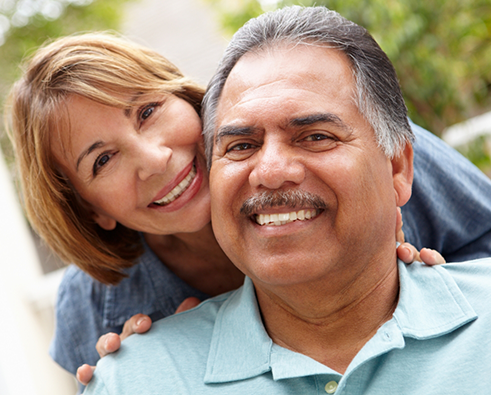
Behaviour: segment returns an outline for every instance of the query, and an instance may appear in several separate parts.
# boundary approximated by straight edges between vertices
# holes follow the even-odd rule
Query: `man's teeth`
[[[195,165],[193,165],[192,169],[184,179],[172,190],[165,196],[161,199],[152,203],[163,206],[168,204],[177,199],[189,186],[192,182],[197,173]]]
[[[320,213],[316,210],[301,210],[295,212],[276,214],[263,214],[255,215],[255,219],[258,224],[262,226],[265,225],[272,225],[277,226],[282,225],[298,220],[302,221],[311,219],[315,217]]]

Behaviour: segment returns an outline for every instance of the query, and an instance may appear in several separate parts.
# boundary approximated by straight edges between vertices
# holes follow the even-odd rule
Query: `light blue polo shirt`
[[[432,394],[491,394],[491,258],[430,268],[417,263],[408,266],[399,261],[400,298],[392,319],[386,322],[354,358],[343,376],[306,356],[291,351],[274,344],[263,327],[252,282],[248,278],[240,289],[206,301],[193,310],[158,321],[148,334],[132,336],[124,342],[119,353],[100,360],[94,378],[87,388],[86,394],[215,394],[339,394],[357,395]]]

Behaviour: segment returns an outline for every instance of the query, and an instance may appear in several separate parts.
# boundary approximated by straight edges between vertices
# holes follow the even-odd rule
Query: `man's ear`
[[[107,231],[109,231],[115,229],[117,222],[113,218],[108,216],[104,214],[97,213],[91,210],[91,214],[94,221],[103,229]]]
[[[411,192],[413,177],[413,149],[411,144],[407,143],[404,149],[402,150],[391,160],[393,177],[393,182],[396,200],[396,205],[400,207],[404,205],[408,201],[411,196]]]

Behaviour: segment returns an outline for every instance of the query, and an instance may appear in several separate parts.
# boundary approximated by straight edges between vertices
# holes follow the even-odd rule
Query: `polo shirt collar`
[[[220,383],[247,379],[270,372],[275,380],[319,374],[340,374],[306,356],[292,352],[274,344],[264,328],[258,306],[252,281],[247,277],[244,286],[236,292],[221,306],[216,319],[207,364],[205,383]],[[404,336],[422,340],[444,335],[477,318],[476,314],[465,298],[453,279],[443,267],[429,267],[416,263],[408,266],[399,260],[400,293],[398,305],[392,319],[382,326],[375,336],[366,345],[355,358],[345,374],[347,374],[365,361],[396,348],[404,348]],[[388,342],[384,336],[389,336],[390,332],[394,338]],[[285,359],[281,356],[285,353],[289,354]]]
[[[252,282],[247,276],[244,285],[227,299],[221,307],[217,315],[212,336],[205,377],[205,383],[218,383],[245,379],[262,374],[270,370],[270,353],[273,343],[264,328],[257,303],[254,287]]]
[[[440,336],[451,332],[477,318],[477,315],[457,285],[453,278],[444,267],[440,266],[429,267],[417,261],[409,266],[399,261],[400,293],[399,302],[395,312],[394,317],[404,336],[422,340]]]

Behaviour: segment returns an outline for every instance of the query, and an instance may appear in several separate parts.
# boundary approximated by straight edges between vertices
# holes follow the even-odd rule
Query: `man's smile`
[[[266,225],[270,225],[277,226],[284,225],[296,221],[303,221],[311,219],[315,217],[320,214],[321,210],[309,209],[305,210],[304,209],[297,211],[293,211],[288,213],[260,214],[256,214],[254,217],[256,222],[261,226]]]

